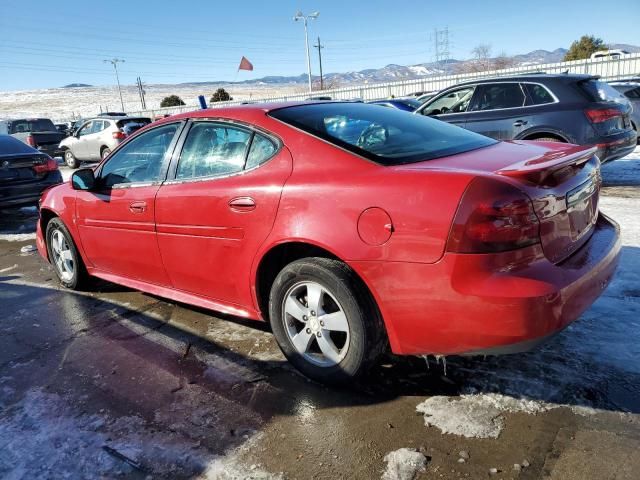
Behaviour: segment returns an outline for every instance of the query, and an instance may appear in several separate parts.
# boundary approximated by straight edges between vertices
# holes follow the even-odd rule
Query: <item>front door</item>
[[[249,271],[256,252],[270,232],[275,219],[283,185],[291,173],[292,163],[289,151],[273,138],[237,125],[210,121],[197,121],[192,124],[180,154],[176,159],[174,180],[169,180],[162,185],[156,197],[156,225],[161,256],[173,285],[177,289],[222,301],[246,305],[251,303]]]
[[[418,111],[424,115],[431,116],[438,119],[464,128],[468,119],[468,115],[467,111],[474,93],[475,86],[471,85],[452,90],[440,95],[429,101]]]
[[[77,141],[73,144],[72,148],[72,152],[78,160],[88,160],[89,158],[88,153],[87,140],[90,136],[94,125],[94,121],[89,121],[84,124],[78,131],[76,135]]]
[[[78,191],[76,206],[77,223],[82,244],[90,263],[99,270],[128,278],[164,286],[170,285],[160,257],[155,230],[155,199],[160,183],[165,179],[169,161],[181,123],[173,123],[152,129],[128,142],[115,152],[96,172],[98,188],[94,191]]]

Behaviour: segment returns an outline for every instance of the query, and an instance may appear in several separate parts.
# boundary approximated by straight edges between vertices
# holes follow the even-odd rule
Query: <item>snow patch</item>
[[[417,405],[416,410],[424,415],[425,425],[438,427],[442,432],[464,436],[470,438],[498,438],[504,426],[503,412],[522,412],[534,414],[548,410],[555,407],[541,402],[525,399],[519,399],[495,393],[487,394],[473,394],[463,395],[456,399],[445,396],[434,396]]]
[[[0,241],[21,242],[35,240],[37,235],[34,233],[24,233],[22,234],[0,234]]]
[[[410,448],[402,448],[389,453],[383,458],[387,465],[386,469],[382,476],[382,480],[413,480],[417,473],[425,470],[427,463],[427,458],[422,453]]]

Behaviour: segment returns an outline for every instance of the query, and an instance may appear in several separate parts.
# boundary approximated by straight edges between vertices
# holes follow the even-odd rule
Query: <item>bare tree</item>
[[[513,57],[508,56],[505,51],[502,51],[497,57],[493,59],[493,69],[497,70],[509,68],[515,66],[516,63]]]
[[[472,71],[477,71],[475,72],[491,70],[491,45],[487,44],[480,44],[473,48],[471,52],[473,56],[473,62],[471,66]]]

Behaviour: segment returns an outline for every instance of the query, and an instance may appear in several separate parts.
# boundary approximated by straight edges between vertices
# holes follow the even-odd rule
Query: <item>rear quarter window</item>
[[[529,96],[533,105],[540,105],[544,104],[553,103],[555,100],[553,96],[546,87],[538,84],[525,84],[525,88],[527,89]]]

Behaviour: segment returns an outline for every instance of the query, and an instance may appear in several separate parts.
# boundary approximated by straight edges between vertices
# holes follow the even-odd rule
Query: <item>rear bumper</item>
[[[0,185],[0,208],[6,208],[22,206],[37,205],[43,191],[50,187],[63,182],[62,176],[59,169],[49,173],[41,179],[33,182],[3,185]]]
[[[623,157],[631,153],[636,148],[638,141],[637,133],[632,129],[623,134],[615,136],[615,138],[597,144],[597,150],[596,154],[602,163],[618,159]]]
[[[579,317],[601,294],[608,284],[616,269],[620,251],[619,227],[601,213],[590,240],[569,258],[556,265],[545,259],[539,246],[499,254],[483,255],[446,253],[436,264],[393,262],[350,262],[372,290],[383,316],[393,352],[404,355],[437,354],[447,355],[502,354],[529,350],[564,328]]]
[[[53,158],[58,156],[62,156],[64,151],[60,149],[58,144],[53,144],[51,145],[39,145],[36,147],[39,151],[47,154]]]

